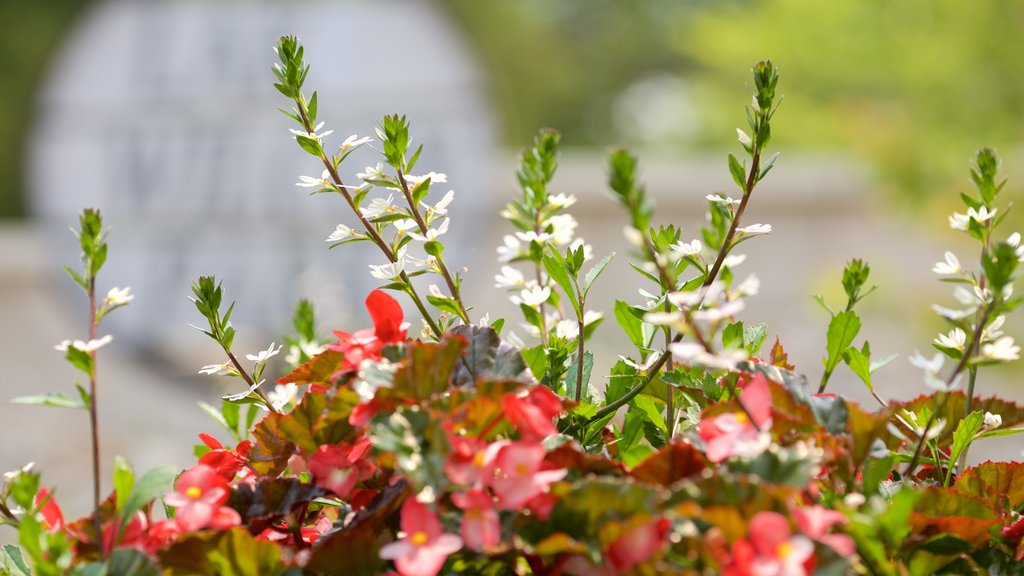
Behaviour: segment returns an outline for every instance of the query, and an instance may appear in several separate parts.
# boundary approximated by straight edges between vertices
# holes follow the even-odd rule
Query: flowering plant
[[[112,339],[97,336],[101,320],[133,297],[118,287],[98,301],[95,281],[108,253],[100,212],[86,209],[80,223],[83,271],[67,270],[87,294],[90,307],[89,341],[66,341],[57,347],[89,379],[74,398],[61,394],[19,398],[18,402],[89,410],[93,433],[94,512],[75,522],[65,521],[57,500],[31,466],[5,475],[0,494],[0,521],[17,529],[20,546],[3,547],[0,568],[6,574],[256,575],[277,574],[603,574],[720,573],[732,575],[994,573],[1024,573],[1024,465],[1014,462],[965,465],[973,441],[1024,431],[1024,408],[1005,400],[975,396],[979,370],[1018,358],[1019,347],[1001,331],[1005,315],[1022,302],[1011,291],[1024,250],[1018,234],[1000,236],[998,161],[992,150],[981,150],[970,173],[977,192],[961,195],[967,212],[950,217],[950,225],[979,242],[979,266],[965,266],[950,252],[934,271],[956,285],[957,309],[935,307],[952,329],[934,340],[935,357],[912,356],[933,393],[909,400],[884,399],[873,376],[889,359],[873,359],[869,343],[854,344],[862,325],[855,306],[870,293],[868,265],[854,259],[842,273],[846,304],[830,313],[821,379],[815,387],[791,365],[778,339],[765,353],[766,326],[736,320],[759,281],[738,276],[738,244],[771,231],[771,225],[741,222],[756,188],[776,161],[765,156],[777,107],[778,71],[770,61],[755,64],[747,130],[737,130],[743,157],[727,156],[739,198],[708,195],[708,221],[693,240],[678,227],[653,225],[653,205],[637,177],[637,159],[621,149],[609,157],[609,190],[627,214],[632,267],[652,284],[639,303],[616,300],[613,316],[634,347],[615,362],[603,391],[591,385],[593,356],[586,346],[602,322],[587,297],[612,256],[597,260],[567,211],[576,198],[548,191],[557,168],[559,136],[545,130],[522,155],[517,175],[521,191],[502,214],[514,228],[497,251],[503,266],[496,280],[523,314],[524,337],[517,336],[499,320],[474,322],[460,292],[461,276],[446,263],[443,243],[454,193],[431,194],[445,174],[413,175],[422,147],[412,148],[407,118],[386,115],[375,135],[383,161],[358,173],[355,187],[342,181],[342,165],[351,152],[374,141],[353,136],[329,153],[316,93],[302,92],[308,69],[298,40],[286,36],[277,44],[276,88],[293,103],[294,140],[324,168],[320,177],[301,176],[298,186],[341,197],[359,224],[337,226],[328,243],[371,243],[386,259],[370,272],[384,284],[365,299],[373,326],[321,342],[310,302],[296,307],[294,335],[240,361],[233,349],[235,330],[221,284],[203,276],[192,285],[193,301],[225,359],[200,371],[242,380],[241,391],[206,409],[232,442],[202,434],[195,465],[183,472],[161,467],[137,476],[128,463],[116,460],[112,494],[100,498],[97,435],[97,352]],[[869,409],[827,391],[830,377],[843,365],[859,377],[881,405]],[[286,347],[292,370],[265,387],[268,363]],[[421,315],[422,329],[411,332],[400,303],[384,290],[403,294]],[[419,275],[439,280],[422,291]]]

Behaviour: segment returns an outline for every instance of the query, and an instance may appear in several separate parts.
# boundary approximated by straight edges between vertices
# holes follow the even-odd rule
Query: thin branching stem
[[[89,354],[91,358],[89,378],[90,382],[90,397],[89,408],[91,435],[93,490],[93,523],[96,534],[97,541],[101,541],[103,532],[100,515],[100,441],[98,425],[98,419],[96,350],[91,350]],[[95,274],[89,269],[88,280],[89,326],[89,341],[96,340],[98,327],[95,282]],[[106,554],[101,544],[99,551],[101,558]],[[92,268],[91,258],[87,265]]]

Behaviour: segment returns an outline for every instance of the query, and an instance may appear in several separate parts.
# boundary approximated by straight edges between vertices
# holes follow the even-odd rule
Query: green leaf
[[[124,509],[129,495],[134,485],[135,479],[134,473],[128,462],[118,455],[114,460],[113,482],[116,496],[116,510],[120,511]]]
[[[202,401],[197,403],[200,409],[202,410],[224,428],[229,431],[233,431],[234,430],[228,423],[222,413],[222,411]],[[225,406],[226,405],[231,403],[224,401]]]
[[[631,311],[632,307],[629,303],[623,300],[615,300],[614,313],[617,322],[631,342],[638,348],[645,348],[647,343],[644,337],[642,326],[643,322]]]
[[[169,465],[147,470],[134,484],[121,512],[122,525],[126,527],[129,517],[168,490],[175,476],[175,469]]]
[[[602,272],[615,255],[615,253],[613,252],[607,256],[593,266],[588,272],[585,277],[583,285],[583,294],[585,298],[588,293],[591,286],[596,279]]]
[[[837,313],[830,322],[827,333],[827,356],[824,362],[826,372],[831,373],[841,360],[844,352],[849,348],[861,327],[861,321],[859,317],[853,310]]]
[[[318,109],[318,94],[315,90],[311,96],[307,107],[310,123],[314,125],[316,124],[317,113]]]
[[[746,171],[744,165],[740,163],[734,155],[730,153],[728,156],[729,170],[734,182],[741,190],[745,190],[746,186]]]
[[[285,571],[277,545],[268,541],[256,541],[245,528],[233,528],[228,531],[192,533],[184,535],[170,547],[159,553],[160,564],[164,568],[166,576],[277,576]]]
[[[295,138],[301,148],[313,156],[319,157],[324,153],[320,144],[317,139],[302,135],[296,135]]]
[[[0,567],[10,570],[10,576],[32,576],[32,572],[25,562],[20,549],[16,546],[11,544],[3,545],[3,563]]]
[[[864,383],[867,387],[869,391],[874,392],[873,386],[871,380],[871,371],[870,358],[861,351],[856,348],[851,346],[843,354],[843,359],[849,367]]]
[[[87,291],[88,289],[88,284],[86,280],[75,270],[68,266],[63,266],[64,269],[74,282]]]
[[[756,356],[760,350],[767,336],[767,324],[762,322],[745,327],[743,333],[743,346],[750,356]]]
[[[743,346],[744,336],[744,327],[742,322],[735,322],[730,324],[723,330],[722,339],[723,348],[728,349],[738,349]]]
[[[545,253],[542,258],[545,269],[549,275],[563,291],[569,299],[573,309],[577,316],[581,316],[581,311],[579,303],[577,299],[572,280],[569,275],[567,264],[562,256],[555,249],[554,254],[549,253]]]
[[[968,448],[983,425],[984,421],[984,413],[980,411],[974,411],[960,421],[953,434],[953,441],[950,454],[950,462],[957,462],[961,454]]]
[[[140,551],[129,548],[120,548],[112,552],[103,566],[104,570],[101,574],[105,576],[158,576],[159,572],[150,559]]]
[[[521,354],[523,359],[537,381],[541,381],[547,373],[548,361],[546,351],[542,345],[532,347],[522,350]]]
[[[81,399],[73,399],[61,393],[43,393],[45,394],[18,397],[9,401],[13,404],[45,406],[67,408],[85,409],[87,408]]]
[[[71,365],[88,375],[92,375],[93,359],[89,354],[73,346],[69,345],[66,352],[66,359]]]

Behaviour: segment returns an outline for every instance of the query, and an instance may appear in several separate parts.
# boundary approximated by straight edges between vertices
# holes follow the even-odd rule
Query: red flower
[[[453,435],[449,434],[449,440],[452,451],[445,460],[444,469],[447,476],[453,483],[465,486],[475,486],[485,481],[489,472],[488,447],[487,443],[479,439],[475,438]]]
[[[670,525],[666,519],[657,519],[632,526],[623,531],[609,546],[606,555],[614,567],[620,572],[626,572],[636,565],[649,559],[666,543]]]
[[[365,303],[374,325],[374,329],[366,329],[351,333],[337,331],[333,332],[339,339],[337,343],[326,346],[330,350],[345,353],[342,371],[351,371],[357,369],[363,360],[376,360],[380,358],[380,351],[386,345],[405,341],[408,324],[403,322],[403,313],[400,306],[396,300],[380,290],[374,290],[368,296]]]
[[[847,519],[841,512],[818,506],[810,506],[794,509],[792,513],[794,520],[801,531],[810,538],[830,547],[841,556],[849,556],[855,553],[855,545],[851,537],[845,534],[827,534],[828,530],[834,525],[845,523]]]
[[[535,497],[547,491],[550,484],[564,478],[568,471],[564,469],[544,469],[544,460],[546,453],[544,446],[538,442],[519,441],[506,443],[500,447],[494,459],[493,468],[493,476],[490,480],[490,486],[498,497],[500,508],[508,510],[518,510]]]
[[[350,447],[344,444],[320,446],[308,462],[308,467],[314,478],[316,485],[331,491],[341,498],[348,498],[358,482],[367,479],[373,475],[376,469],[372,463],[365,458],[372,446],[368,439],[364,437]]]
[[[247,465],[246,455],[251,447],[251,442],[243,441],[238,444],[235,450],[227,450],[216,438],[204,433],[200,433],[199,437],[211,450],[202,456],[198,462],[213,468],[223,477],[229,481],[233,480],[237,474]]]
[[[443,528],[437,516],[426,505],[408,497],[403,504],[401,511],[401,529],[405,534],[404,538],[387,544],[380,548],[380,557],[394,562],[396,568],[402,576],[435,576],[442,568],[448,556],[462,548],[462,539],[454,534],[443,533]]]
[[[229,495],[228,482],[212,467],[200,464],[181,474],[175,485],[175,492],[167,495],[164,502],[177,509],[175,519],[182,531],[193,531],[208,527],[219,530],[240,524],[240,518],[237,512],[229,507],[223,506]]]
[[[804,576],[809,573],[805,564],[813,559],[813,544],[809,539],[801,535],[791,536],[789,521],[783,516],[775,512],[765,511],[756,514],[751,520],[748,538],[734,543],[730,562],[723,572],[723,576]]]
[[[36,495],[34,501],[36,506],[40,506],[39,512],[43,518],[43,525],[51,532],[58,532],[64,529],[65,521],[61,510],[47,488],[41,486]]]
[[[699,434],[706,446],[706,457],[713,462],[720,462],[734,455],[752,457],[761,453],[770,444],[770,437],[765,433],[771,425],[771,394],[768,382],[762,374],[757,374],[740,395],[738,400],[746,411],[726,413],[715,417],[702,420],[698,426]]]
[[[468,492],[456,493],[451,495],[452,502],[464,512],[461,528],[462,539],[466,546],[478,551],[482,551],[497,546],[501,541],[501,527],[498,513],[494,507],[494,498],[488,493],[481,489],[473,489]]]
[[[144,545],[144,551],[150,554],[154,554],[158,551],[164,548],[172,542],[182,533],[182,529],[174,519],[165,519],[152,524],[146,535],[146,541]]]
[[[503,409],[506,417],[516,428],[523,440],[534,440],[539,441],[558,432],[553,420],[563,410],[561,399],[548,388],[539,385],[534,387],[524,396],[513,394],[506,395],[503,400]]]

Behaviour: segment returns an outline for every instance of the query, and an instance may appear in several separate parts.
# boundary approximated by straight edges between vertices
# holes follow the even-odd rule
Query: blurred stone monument
[[[343,322],[345,310],[360,310],[362,298],[374,285],[365,265],[383,261],[370,245],[329,252],[324,241],[338,223],[356,224],[341,198],[325,195],[310,197],[294,185],[300,175],[319,176],[323,166],[296,146],[287,129],[296,127],[276,109],[292,107],[272,86],[273,47],[280,34],[296,34],[304,43],[312,69],[306,86],[319,92],[320,116],[335,133],[326,141],[330,150],[349,134],[370,135],[381,116],[396,112],[409,115],[413,140],[427,144],[416,171],[447,172],[449,185],[456,190],[448,262],[461,267],[491,256],[491,249],[470,247],[476,218],[469,217],[492,202],[485,193],[494,149],[491,113],[481,88],[482,78],[454,28],[430,2],[390,0],[302,1],[298,2],[153,0],[145,2],[98,1],[66,41],[42,92],[31,150],[31,204],[35,215],[46,222],[57,262],[76,262],[75,242],[66,232],[83,206],[101,208],[112,228],[111,257],[101,277],[105,287],[130,285],[138,296],[129,311],[112,316],[113,328],[140,346],[161,352],[203,350],[212,361],[216,356],[208,341],[185,326],[200,319],[189,300],[191,280],[214,273],[238,305],[233,319],[243,335],[271,340],[288,330],[288,311],[299,297],[313,298],[329,328]],[[379,157],[364,147],[341,167],[348,180]]]

